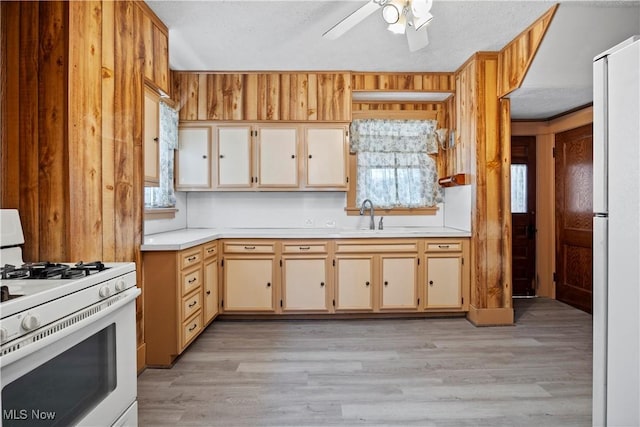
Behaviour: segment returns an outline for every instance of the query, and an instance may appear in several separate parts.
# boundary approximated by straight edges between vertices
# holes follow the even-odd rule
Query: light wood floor
[[[414,426],[591,426],[591,316],[554,300],[515,300],[516,326],[477,328],[463,319],[417,319],[284,321],[215,321],[170,370],[148,369],[140,375],[138,383],[139,417],[140,426],[322,426],[377,425]]]

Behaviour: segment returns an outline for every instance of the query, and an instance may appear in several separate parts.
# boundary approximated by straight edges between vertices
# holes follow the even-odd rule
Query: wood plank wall
[[[346,72],[326,73],[291,73],[287,72],[257,73],[174,72],[173,77],[173,89],[179,104],[179,117],[181,121],[212,120],[281,121],[330,121],[347,122],[351,120],[351,96],[350,73]]]
[[[157,18],[148,16],[143,4],[131,0],[116,2],[98,0],[82,2],[1,2],[2,85],[2,164],[0,192],[0,207],[19,209],[25,234],[24,259],[30,261],[136,261],[139,268],[141,259],[143,192],[142,108],[147,60],[152,61],[151,74],[156,81],[147,80],[155,87],[168,89],[168,66],[165,43],[157,41],[156,34],[167,34],[166,27],[159,28]],[[139,346],[143,344],[142,297],[137,300],[137,333]],[[148,19],[152,24],[154,36],[150,43],[141,28]]]
[[[455,73],[441,72],[443,73],[388,73],[390,72],[376,73],[354,72],[351,75],[351,86],[353,91],[416,91],[439,92],[453,92],[455,89]]]
[[[447,157],[446,171],[453,173],[467,173],[473,176],[472,205],[471,286],[471,305],[470,319],[478,324],[490,324],[509,323],[513,320],[513,312],[511,308],[510,209],[505,209],[510,199],[510,146],[504,142],[510,137],[510,122],[504,118],[509,116],[508,102],[500,102],[497,94],[498,84],[498,52],[488,52],[476,54],[460,68],[456,78],[456,113],[457,145]]]
[[[520,87],[533,60],[537,51],[559,5],[555,4],[546,12],[500,51],[499,56],[499,84],[498,93],[500,97],[504,97],[514,90]]]

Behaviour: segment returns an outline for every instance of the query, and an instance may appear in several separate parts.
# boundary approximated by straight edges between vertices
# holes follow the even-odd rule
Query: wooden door
[[[274,257],[262,258],[235,258],[225,257],[224,276],[224,311],[274,311],[273,289],[274,285],[273,268]]]
[[[196,127],[180,127],[178,134],[179,146],[176,157],[177,161],[177,178],[176,189],[207,189],[211,188],[211,151],[210,136],[211,130],[209,126],[198,126]]]
[[[218,260],[217,256],[212,258],[205,259],[203,267],[203,273],[204,281],[203,279],[204,305],[204,323],[206,324],[210,322],[218,313],[218,270],[217,266]]]
[[[536,157],[535,136],[513,136],[511,142],[511,203],[512,225],[512,270],[513,296],[534,296],[536,292],[535,281],[536,271]]]
[[[593,187],[592,170],[593,166],[592,155],[592,125],[591,124],[557,134],[555,141],[556,215],[556,298],[589,313],[592,309],[592,260],[593,218],[592,197]]]
[[[159,186],[159,177],[160,173],[159,160],[159,96],[149,89],[145,88],[144,95],[144,178],[145,186],[150,186],[155,187]]]

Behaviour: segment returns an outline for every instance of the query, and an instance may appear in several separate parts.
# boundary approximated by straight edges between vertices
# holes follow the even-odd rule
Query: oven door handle
[[[139,288],[133,287],[70,315],[49,324],[36,330],[29,334],[7,343],[2,346],[2,352],[16,346],[20,346],[4,355],[0,356],[0,365],[6,366],[44,348],[58,340],[62,339],[103,318],[115,312],[134,300],[142,292]],[[95,314],[91,314],[92,311],[101,306],[105,306]]]

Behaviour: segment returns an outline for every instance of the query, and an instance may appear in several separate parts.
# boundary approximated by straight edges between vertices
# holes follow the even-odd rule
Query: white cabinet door
[[[252,186],[253,179],[251,171],[251,128],[248,126],[219,126],[217,129],[217,136],[216,141],[217,145],[218,187],[248,187]]]
[[[177,154],[177,189],[183,189],[196,188],[207,189],[211,187],[211,166],[210,153],[211,143],[210,144],[211,128],[208,126],[192,127],[180,127],[178,133],[178,138],[179,146]]]
[[[373,256],[363,255],[362,257],[336,258],[337,267],[336,294],[336,310],[373,310],[373,305],[372,293],[373,285],[372,279],[373,263]]]
[[[224,311],[274,311],[274,301],[273,297],[274,293],[273,267],[274,259],[270,258],[254,259],[250,258],[233,258],[225,257],[224,276],[224,287],[225,291],[224,306]]]
[[[328,286],[326,274],[327,268],[327,256],[319,258],[283,258],[283,311],[327,311],[327,290]]]
[[[305,147],[306,145],[306,185],[309,187],[338,187],[343,188],[347,186],[347,168],[346,127],[334,127],[322,128],[308,127],[306,130]]]
[[[453,255],[448,257],[438,256],[427,256],[427,273],[426,275],[427,279],[426,290],[427,288],[426,308],[458,308],[462,306],[461,287],[462,257]]]
[[[159,96],[150,90],[145,88],[144,101],[144,178],[145,186],[159,186]]]
[[[417,256],[409,256],[405,257],[393,256],[393,257],[381,255],[382,269],[382,288],[381,309],[417,309],[418,305],[417,298]]]
[[[263,128],[258,129],[257,149],[258,153],[258,186],[263,187],[298,187],[298,132],[297,128]]]

